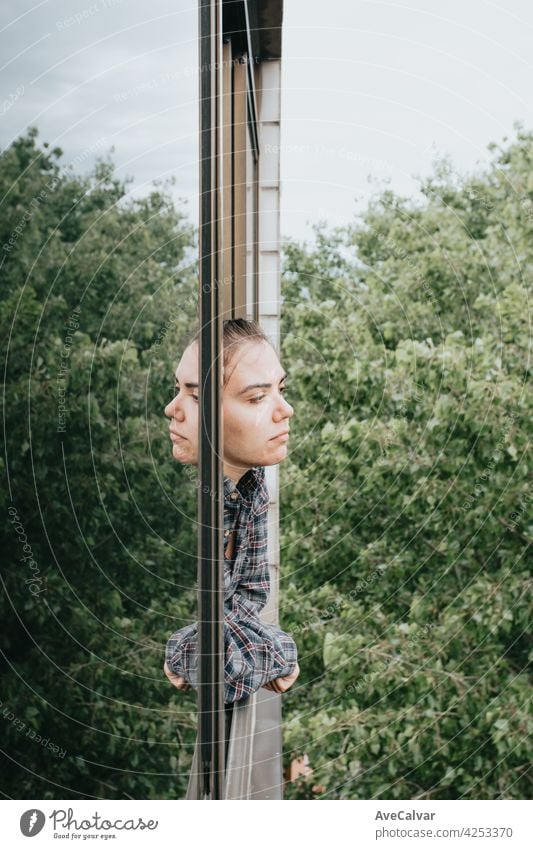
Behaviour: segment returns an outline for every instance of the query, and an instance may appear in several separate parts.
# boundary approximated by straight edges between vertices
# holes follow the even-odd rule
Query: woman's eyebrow
[[[185,384],[184,384],[186,388],[198,388],[199,384],[190,382],[185,382]],[[180,385],[180,383],[176,375],[175,378],[176,384]]]
[[[254,388],[271,388],[273,384],[271,383],[255,383],[247,386],[238,393],[236,394],[241,395]],[[287,372],[281,376],[279,383],[283,382],[287,377]]]

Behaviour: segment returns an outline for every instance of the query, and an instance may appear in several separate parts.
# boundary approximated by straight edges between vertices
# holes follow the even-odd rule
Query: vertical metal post
[[[224,798],[225,742],[223,604],[223,484],[221,398],[222,376],[222,261],[223,255],[222,156],[222,0],[199,0],[199,68],[200,206],[199,239],[200,267],[199,316],[200,320],[199,371],[200,414],[199,419],[199,524],[198,547],[199,666],[198,689],[198,741],[200,762],[197,799],[219,800]]]

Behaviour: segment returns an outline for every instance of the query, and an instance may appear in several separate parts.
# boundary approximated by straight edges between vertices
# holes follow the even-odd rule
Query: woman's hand
[[[263,688],[279,693],[282,693],[289,689],[300,674],[300,669],[298,663],[297,663],[294,671],[288,676],[278,678],[263,685]]]
[[[169,680],[177,689],[186,691],[190,689],[189,683],[183,677],[176,674],[172,672],[168,666],[167,662],[165,661],[163,669],[165,673]]]

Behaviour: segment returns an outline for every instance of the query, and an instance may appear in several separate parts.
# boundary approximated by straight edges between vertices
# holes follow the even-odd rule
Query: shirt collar
[[[237,483],[227,476],[224,476],[224,496],[227,500],[235,490],[242,498],[247,501],[251,501],[255,493],[258,489],[264,479],[265,475],[264,467],[260,466],[256,466],[251,468],[241,476]],[[229,499],[237,501],[237,499]]]

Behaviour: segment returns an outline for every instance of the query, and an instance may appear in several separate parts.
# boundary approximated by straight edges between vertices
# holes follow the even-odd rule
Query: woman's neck
[[[238,482],[243,475],[253,467],[246,467],[248,466],[240,467],[232,466],[224,463],[224,475],[230,478],[234,483],[238,483]]]

